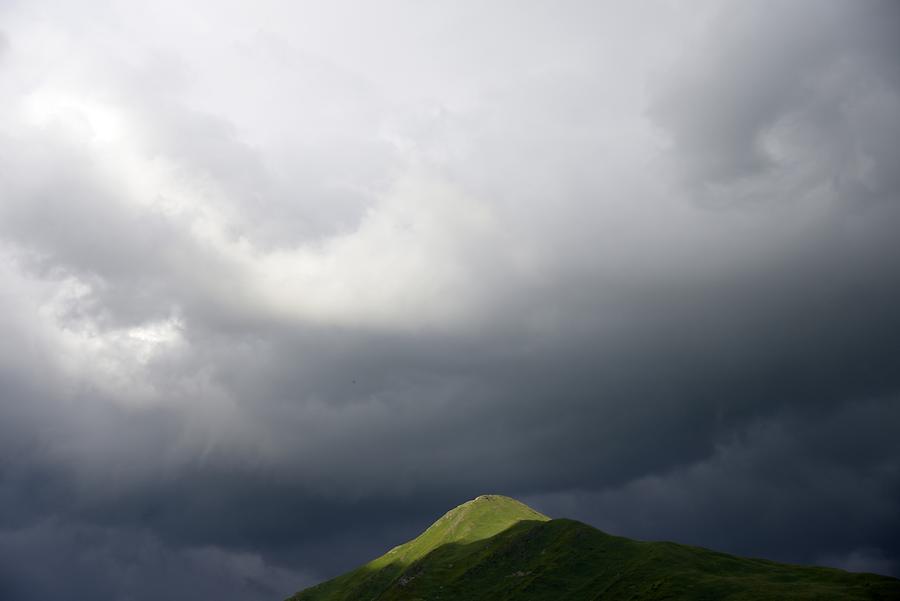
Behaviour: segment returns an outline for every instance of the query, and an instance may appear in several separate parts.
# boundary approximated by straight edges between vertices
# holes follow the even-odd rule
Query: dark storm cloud
[[[170,548],[146,531],[127,529],[110,530],[90,525],[78,525],[49,519],[37,525],[0,533],[0,555],[4,566],[15,565],[17,569],[2,574],[0,589],[5,598],[113,598],[154,599],[162,597],[176,599],[208,598],[227,599],[267,599],[283,597],[301,582],[310,580],[304,574],[267,565],[258,555],[227,551],[214,547]]]
[[[741,554],[797,561],[838,563],[850,548],[864,554],[868,546],[889,557],[896,557],[897,523],[896,497],[900,486],[895,469],[897,450],[893,437],[877,421],[896,419],[897,399],[893,398],[859,399],[854,404],[828,410],[801,411],[789,410],[771,418],[754,420],[742,434],[721,442],[708,458],[659,474],[641,477],[624,486],[599,492],[573,491],[532,500],[552,511],[583,519],[605,529],[639,538],[666,539],[706,545]],[[881,566],[890,565],[889,573],[898,567],[882,560]]]
[[[0,272],[6,285],[0,297],[0,590],[5,598],[274,597],[357,564],[420,530],[449,506],[489,491],[522,496],[550,514],[577,517],[626,536],[665,538],[761,556],[896,572],[900,450],[889,434],[900,392],[899,179],[900,101],[893,5],[799,4],[731,6],[695,16],[655,7],[661,25],[649,25],[641,8],[606,11],[573,4],[569,15],[536,4],[507,23],[508,7],[407,10],[412,23],[375,47],[365,43],[394,18],[383,12],[346,24],[341,12],[262,7],[249,31],[235,7],[189,14],[176,23],[143,13],[131,37],[117,33],[121,15],[98,9],[90,20],[56,7],[42,20],[24,8],[12,13],[0,99],[16,108],[0,127]],[[363,27],[340,47],[311,30],[288,35],[284,23]],[[65,574],[66,588],[54,589],[48,574]],[[209,18],[219,34],[204,38]]]

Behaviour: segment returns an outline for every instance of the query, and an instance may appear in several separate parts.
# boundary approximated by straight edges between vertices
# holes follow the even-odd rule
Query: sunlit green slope
[[[853,574],[834,569],[788,565],[762,560],[740,558],[703,549],[670,543],[639,542],[606,534],[577,521],[550,519],[509,497],[487,495],[468,502],[445,514],[419,537],[395,548],[381,557],[349,573],[293,595],[291,601],[509,601],[668,600],[765,600],[776,599],[843,600],[866,599],[900,600],[900,580],[867,574]]]

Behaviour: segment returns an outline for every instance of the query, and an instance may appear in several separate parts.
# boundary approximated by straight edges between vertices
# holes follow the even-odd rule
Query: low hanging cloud
[[[553,515],[575,517],[619,534],[704,545],[737,553],[897,574],[899,450],[890,433],[898,406],[900,210],[900,83],[897,9],[890,3],[700,3],[684,9],[658,5],[459,3],[450,6],[264,3],[137,7],[117,2],[74,7],[37,1],[0,6],[0,104],[0,306],[0,590],[5,598],[274,598],[354,566],[414,534],[452,505],[488,491],[514,495]]]

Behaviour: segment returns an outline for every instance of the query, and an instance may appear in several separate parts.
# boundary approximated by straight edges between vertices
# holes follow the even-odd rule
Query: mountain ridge
[[[572,519],[551,519],[516,500],[502,495],[482,495],[448,511],[417,537],[350,572],[294,594],[288,601],[420,601],[440,599],[510,601],[629,599],[633,600],[694,599],[762,600],[776,598],[801,599],[860,599],[883,600],[900,599],[900,580],[872,574],[854,574],[831,568],[788,565],[761,559],[749,559],[670,542],[644,542],[611,535]]]

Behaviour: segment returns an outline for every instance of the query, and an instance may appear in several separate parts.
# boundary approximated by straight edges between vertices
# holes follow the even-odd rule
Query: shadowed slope
[[[410,601],[417,600],[512,601],[622,599],[645,600],[679,599],[738,600],[789,599],[900,599],[900,581],[870,574],[853,574],[830,568],[795,566],[754,559],[744,559],[703,549],[670,543],[642,542],[611,536],[575,520],[552,520],[507,497],[487,496],[468,502],[445,515],[420,536],[356,570],[296,594],[292,601]]]

